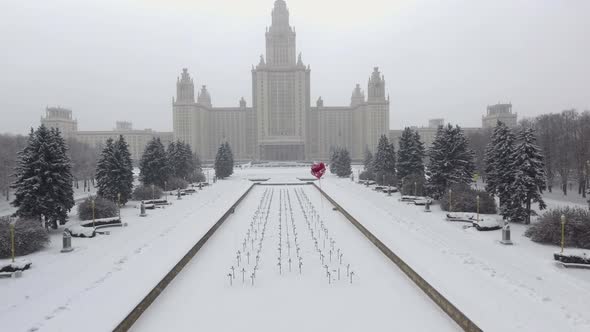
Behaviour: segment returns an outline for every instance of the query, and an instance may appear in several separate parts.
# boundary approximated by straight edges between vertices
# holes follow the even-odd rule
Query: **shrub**
[[[374,176],[372,172],[365,170],[359,174],[359,180],[374,180]]]
[[[199,170],[192,173],[187,179],[188,182],[191,183],[204,182],[206,181],[206,177],[204,173],[203,172]]]
[[[525,235],[533,241],[543,243],[547,243],[556,245],[560,245],[561,241],[561,215],[566,215],[565,236],[565,245],[569,247],[577,247],[586,249],[590,249],[590,211],[580,208],[563,207],[550,210],[544,213],[540,218],[538,222],[533,224],[526,230]]]
[[[95,201],[94,216],[95,219],[107,218],[114,217],[118,216],[118,209],[117,204],[109,200],[105,199],[101,197],[93,197]],[[81,220],[93,220],[93,213],[92,206],[91,202],[92,198],[88,198],[78,204],[78,215]]]
[[[23,217],[17,219],[15,226],[15,254],[19,256],[26,255],[42,249],[49,243],[49,237],[47,231],[42,226],[40,221],[32,218],[21,218]],[[9,216],[0,217],[0,258],[7,258],[11,256],[11,247],[9,221]]]
[[[480,190],[476,190],[466,185],[453,185],[452,188],[452,211],[461,212],[477,212],[477,203],[476,198],[479,194],[480,200],[480,207],[479,212],[483,214],[493,214],[497,213],[496,203],[493,197],[489,195],[486,191]],[[450,211],[449,206],[449,194],[447,190],[440,201],[441,208],[446,211]]]
[[[188,183],[186,180],[179,178],[175,177],[171,177],[167,182],[167,188],[165,189],[170,190],[185,189],[188,187]]]
[[[403,195],[414,195],[415,191],[417,196],[425,196],[425,179],[423,175],[413,174],[414,175],[409,175],[403,178],[402,185],[400,190]],[[416,185],[413,184],[416,183]]]
[[[133,192],[133,199],[139,201],[144,200],[159,199],[162,195],[162,189],[157,186],[154,186],[153,192],[151,186],[146,186],[142,185],[136,187]]]

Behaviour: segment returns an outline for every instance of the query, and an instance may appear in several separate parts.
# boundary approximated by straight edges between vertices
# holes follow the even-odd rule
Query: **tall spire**
[[[292,66],[296,64],[296,47],[295,32],[289,24],[289,12],[286,4],[284,0],[276,0],[272,12],[272,25],[267,29],[266,36],[266,63],[270,66]]]
[[[210,107],[212,107],[211,98],[209,93],[207,90],[206,85],[202,85],[201,91],[199,92],[197,102],[202,105]]]
[[[194,86],[193,79],[191,78],[187,68],[182,69],[181,77],[177,79],[177,96],[176,101],[186,103],[194,103]]]
[[[385,101],[385,82],[384,77],[379,71],[379,67],[374,67],[374,70],[369,80],[368,87],[368,102],[378,102]]]
[[[277,0],[274,4],[274,8],[272,11],[272,24],[270,29],[272,30],[276,29],[281,30],[290,29],[289,22],[289,12],[286,5],[285,1],[281,0]]]

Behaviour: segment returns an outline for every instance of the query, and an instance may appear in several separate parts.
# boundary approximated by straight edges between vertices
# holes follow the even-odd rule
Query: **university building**
[[[380,136],[389,132],[389,99],[385,93],[385,81],[377,66],[372,70],[367,86],[367,96],[358,83],[354,88],[349,106],[325,106],[320,96],[313,106],[310,97],[310,66],[303,63],[302,56],[296,52],[296,33],[289,23],[289,12],[284,0],[276,0],[272,12],[272,24],[266,31],[266,54],[261,56],[257,65],[252,68],[252,106],[248,107],[242,97],[237,107],[213,107],[211,96],[206,86],[202,85],[196,95],[194,80],[185,67],[177,81],[177,93],[172,103],[174,139],[188,142],[205,161],[214,159],[218,147],[222,142],[229,141],[236,159],[249,160],[293,160],[328,160],[332,148],[341,147],[348,149],[353,159],[362,160],[366,146],[374,150]]]
[[[113,130],[91,131],[79,131],[77,125],[77,120],[73,119],[72,114],[72,110],[60,107],[46,107],[46,116],[41,118],[41,123],[50,128],[55,128],[59,129],[65,139],[73,138],[94,147],[101,148],[109,138],[116,140],[122,134],[129,145],[129,149],[132,159],[137,162],[141,157],[146,146],[149,141],[156,137],[161,139],[162,143],[166,146],[172,141],[173,135],[171,132],[159,132],[149,129],[137,130],[132,128],[132,123],[123,121],[116,122],[116,126]]]

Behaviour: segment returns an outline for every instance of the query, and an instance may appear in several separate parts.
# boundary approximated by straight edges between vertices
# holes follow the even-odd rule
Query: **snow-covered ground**
[[[14,198],[14,193],[15,192],[11,191],[9,197],[8,202],[4,194],[0,196],[0,216],[3,216],[11,214],[15,212],[16,208],[11,205],[11,202]],[[87,197],[96,193],[96,189],[93,187],[91,187],[90,191],[84,191],[84,189],[81,185],[78,189],[74,188],[74,199],[77,201],[81,200]]]
[[[552,261],[552,254],[558,247],[537,244],[524,237],[525,225],[512,225],[513,246],[500,245],[501,231],[479,232],[472,228],[463,229],[464,224],[444,222],[444,213],[435,205],[432,213],[423,213],[423,208],[398,202],[398,195],[388,196],[352,182],[348,179],[339,179],[329,176],[323,183],[323,189],[342,205],[371,231],[484,330],[495,331],[590,331],[590,270],[563,269]]]
[[[269,187],[258,187],[227,221],[135,326],[136,330],[155,330],[152,326],[161,326],[153,318],[181,322],[201,317],[190,329],[196,329],[205,322],[247,330],[246,321],[275,330],[307,330],[443,330],[457,328],[420,291],[349,224],[308,186],[304,190],[321,214],[346,263],[350,264],[356,276],[352,283],[341,280],[329,285],[313,242],[294,193],[296,187]],[[435,205],[431,214],[422,212],[423,208],[398,202],[399,194],[389,196],[327,173],[321,187],[485,331],[590,331],[590,270],[565,269],[555,264],[551,255],[560,248],[535,243],[523,236],[525,225],[512,225],[513,247],[499,244],[501,231],[479,232],[462,224],[444,221],[444,213]],[[128,227],[110,229],[111,235],[87,239],[73,239],[74,252],[61,254],[61,231],[51,233],[51,245],[43,251],[24,257],[34,264],[20,279],[0,279],[0,331],[111,331],[252,183],[247,179],[271,177],[268,182],[300,182],[297,178],[310,178],[309,168],[251,168],[238,169],[230,179],[221,181],[191,196],[187,196],[164,209],[150,210],[146,218],[138,218],[139,211],[132,202],[122,210],[123,221],[129,223]],[[277,222],[269,222],[254,287],[242,283],[239,272],[230,287],[227,275],[231,266],[237,265],[236,256],[265,188],[274,188],[273,219],[278,215],[277,197],[282,189],[289,190],[303,261],[301,277],[297,271],[278,275],[277,256]],[[548,196],[549,206],[563,205],[563,201]],[[167,326],[162,330],[181,330]],[[282,227],[284,233],[290,224],[286,223]],[[288,261],[281,268],[288,271]],[[175,306],[174,299],[182,294]],[[412,320],[417,325],[405,325]],[[236,316],[225,316],[224,311]]]
[[[193,260],[142,316],[133,329],[137,331],[191,330],[220,331],[375,331],[389,329],[408,331],[459,331],[458,326],[448,317],[394,265],[338,212],[310,186],[256,187],[236,211],[205,245]],[[306,203],[307,196],[318,213],[318,218]],[[259,204],[268,214],[254,214]],[[260,263],[252,277],[258,258]]]
[[[23,257],[33,262],[32,268],[24,272],[21,279],[0,279],[0,331],[111,331],[129,312],[202,236],[251,184],[236,177],[229,180],[221,181],[181,200],[171,199],[174,204],[163,209],[150,210],[147,217],[141,218],[135,202],[130,202],[122,211],[123,221],[128,223],[129,227],[109,229],[112,234],[88,239],[72,238],[75,251],[61,254],[61,231],[52,233],[50,246],[43,251]]]

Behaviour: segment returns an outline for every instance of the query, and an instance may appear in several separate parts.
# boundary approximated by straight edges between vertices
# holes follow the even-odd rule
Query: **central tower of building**
[[[261,160],[304,160],[306,156],[306,127],[307,115],[310,109],[310,69],[304,65],[301,59],[301,55],[296,56],[296,32],[289,24],[289,12],[284,0],[276,0],[272,12],[272,23],[266,33],[266,59],[261,55],[259,64],[252,70],[253,98],[253,107],[256,112],[256,153]]]

